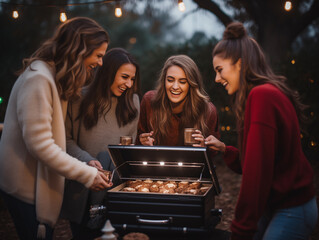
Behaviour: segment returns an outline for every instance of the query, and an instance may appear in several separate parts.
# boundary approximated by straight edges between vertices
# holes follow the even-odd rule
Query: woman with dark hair
[[[134,140],[136,136],[139,111],[139,100],[138,93],[140,73],[138,64],[131,54],[125,50],[120,48],[113,48],[107,52],[103,59],[103,66],[98,69],[94,80],[88,87],[83,89],[83,98],[69,104],[68,112],[66,121],[67,141],[67,152],[71,155],[88,164],[104,170],[113,170],[114,167],[111,162],[109,157],[106,153],[108,144],[119,144],[120,136],[132,136]],[[101,234],[100,228],[104,227],[97,224],[93,226],[89,220],[89,207],[92,205],[101,205],[106,194],[106,190],[98,193],[90,191],[80,184],[74,181],[66,181],[64,201],[61,213],[61,217],[70,220],[70,224],[74,239],[93,239],[97,237]],[[104,224],[105,220],[100,222]]]
[[[15,83],[11,93],[6,113],[0,145],[0,191],[7,205],[14,222],[18,235],[20,239],[52,239],[53,227],[57,221],[62,203],[65,177],[79,182],[85,186],[94,190],[101,190],[110,186],[108,178],[100,171],[95,168],[84,164],[65,152],[66,145],[64,121],[67,109],[67,101],[78,97],[82,87],[90,78],[92,70],[96,67],[102,65],[102,59],[108,46],[109,37],[106,31],[92,19],[81,17],[68,20],[59,26],[52,37],[42,44],[40,48],[29,58],[24,60],[20,76]]]
[[[192,145],[198,147],[204,147],[204,136],[213,135],[219,139],[217,110],[210,100],[204,89],[201,74],[196,64],[192,59],[185,55],[170,56],[165,63],[158,80],[156,90],[149,91],[143,97],[141,104],[141,112],[138,127],[138,133],[137,144],[148,145],[157,145],[180,146],[184,145],[184,128],[194,128],[198,130],[193,135],[199,143]]]
[[[317,221],[318,213],[313,182],[313,172],[309,163],[303,153],[301,145],[299,123],[303,118],[302,112],[304,108],[299,99],[298,93],[289,88],[284,77],[275,75],[266,62],[264,54],[256,41],[248,36],[244,27],[241,23],[231,23],[225,30],[223,38],[215,47],[213,51],[213,65],[216,72],[216,81],[224,86],[229,95],[233,95],[233,109],[237,118],[239,135],[239,150],[231,146],[227,146],[213,136],[209,136],[205,141],[207,146],[224,153],[224,159],[228,166],[235,171],[242,174],[242,182],[235,212],[235,217],[231,224],[232,239],[246,239],[281,240],[308,239]]]

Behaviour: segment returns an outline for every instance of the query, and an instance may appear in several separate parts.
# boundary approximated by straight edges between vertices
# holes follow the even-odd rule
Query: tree
[[[200,8],[205,9],[211,12],[220,20],[222,24],[226,26],[233,21],[238,21],[250,23],[250,28],[272,63],[274,67],[288,56],[293,43],[302,32],[306,30],[315,20],[319,18],[319,0],[296,0],[292,1],[292,8],[289,12],[284,9],[284,5],[285,1],[271,0],[225,0],[225,6],[231,7],[235,15],[231,16],[225,12],[217,2],[217,0],[193,0]]]
[[[22,59],[30,56],[40,45],[46,39],[52,36],[53,30],[60,24],[58,6],[65,6],[72,1],[66,0],[44,0],[40,2],[35,0],[8,0],[5,2],[0,3],[0,33],[1,31],[0,46],[1,50],[0,59],[1,66],[0,71],[0,97],[4,100],[0,105],[0,122],[3,122],[6,109],[11,89],[17,77],[14,73],[22,67]],[[123,11],[123,16],[119,18],[114,17],[114,3],[99,4],[97,0],[95,4],[80,4],[90,2],[86,0],[78,0],[76,5],[65,7],[69,19],[76,16],[84,16],[92,18],[102,25],[109,33],[111,40],[109,48],[118,47],[122,47],[128,50],[139,59],[143,59],[144,53],[154,48],[157,43],[164,41],[166,33],[175,36],[179,34],[173,27],[167,28],[168,25],[172,25],[169,14],[156,8],[150,3],[146,2],[143,9],[137,7],[135,2],[122,5]],[[18,19],[13,19],[11,16],[13,7],[18,3],[20,15]],[[143,77],[142,82],[150,80]],[[142,87],[150,83],[142,83]]]

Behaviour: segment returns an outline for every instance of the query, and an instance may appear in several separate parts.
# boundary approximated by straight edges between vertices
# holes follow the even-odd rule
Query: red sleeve
[[[135,144],[137,145],[141,145],[141,143],[139,139],[139,135],[142,133],[147,133],[153,130],[151,129],[150,128],[150,124],[151,104],[151,100],[153,96],[155,93],[154,91],[150,91],[146,93],[145,93],[141,101],[140,110],[140,115],[138,125],[137,134]]]
[[[208,127],[209,131],[208,136],[211,135],[215,136],[216,138],[220,139],[218,116],[216,107],[210,101],[209,106],[209,112],[208,121],[206,123]],[[205,137],[207,137],[206,135]]]
[[[239,153],[238,149],[232,146],[226,146],[226,149],[223,158],[228,167],[235,172],[239,174],[242,174],[242,169],[239,157]]]
[[[235,212],[235,217],[231,224],[232,239],[252,239],[257,228],[257,224],[266,207],[270,192],[274,171],[275,154],[276,144],[276,130],[272,124],[266,124],[274,122],[275,114],[271,102],[266,94],[255,94],[248,99],[246,107],[244,133],[244,144],[242,164],[242,182]]]

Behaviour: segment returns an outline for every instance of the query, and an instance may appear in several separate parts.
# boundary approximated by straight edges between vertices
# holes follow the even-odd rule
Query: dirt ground
[[[214,199],[216,200],[215,207],[217,208],[221,208],[223,212],[222,221],[215,227],[218,229],[229,231],[230,224],[234,214],[234,210],[239,192],[240,185],[241,181],[241,176],[234,173],[230,170],[227,167],[221,159],[217,159],[215,163],[216,165],[216,170],[220,184],[222,189],[222,193]],[[18,238],[12,221],[10,216],[3,203],[0,198],[0,239],[7,240],[18,240]],[[59,220],[54,233],[54,240],[68,240],[72,238],[72,235],[67,221],[63,220]],[[314,161],[311,161],[315,174],[315,180],[317,195],[317,201],[319,206],[319,161],[318,160]],[[311,240],[319,240],[319,221],[317,227],[312,236]]]

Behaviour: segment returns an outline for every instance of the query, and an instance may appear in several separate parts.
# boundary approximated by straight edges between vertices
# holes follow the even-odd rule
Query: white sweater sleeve
[[[90,167],[67,154],[61,147],[56,144],[54,140],[58,137],[65,137],[65,131],[63,136],[54,136],[54,134],[61,135],[61,131],[53,132],[52,127],[53,115],[56,114],[56,108],[52,106],[59,100],[54,92],[54,87],[50,81],[43,75],[38,73],[32,75],[28,80],[24,82],[19,91],[17,102],[17,112],[19,124],[22,130],[23,137],[26,147],[33,157],[61,175],[67,178],[79,181],[87,187],[91,186],[97,173],[97,169]],[[63,115],[62,117],[62,124],[63,122]]]

